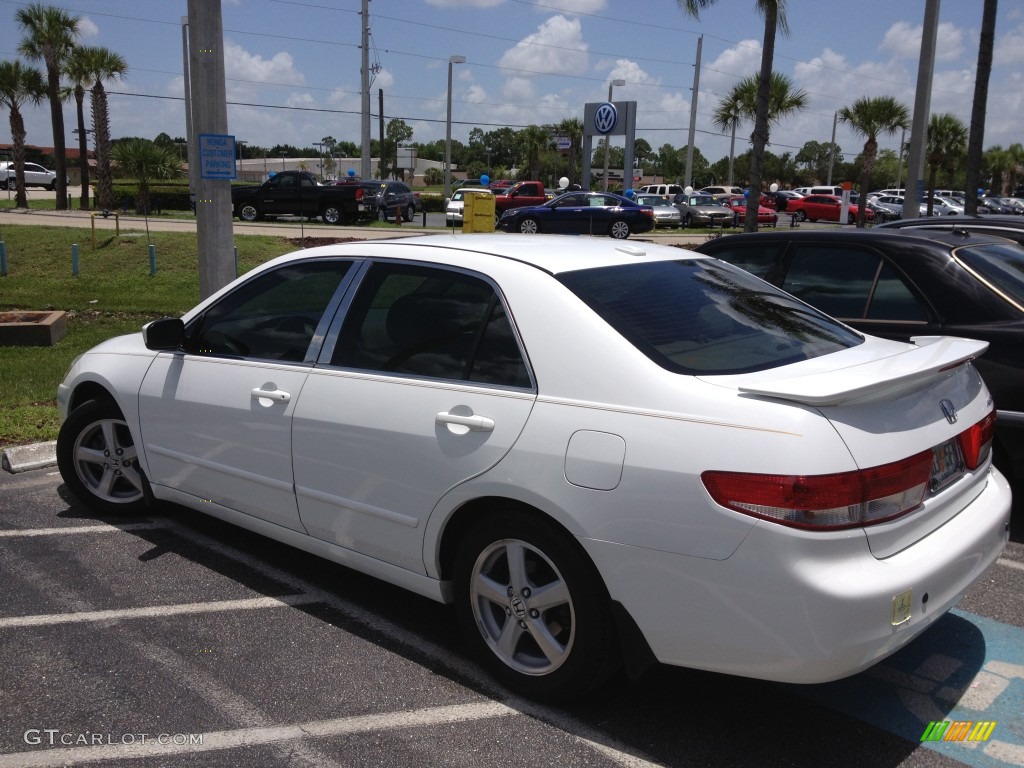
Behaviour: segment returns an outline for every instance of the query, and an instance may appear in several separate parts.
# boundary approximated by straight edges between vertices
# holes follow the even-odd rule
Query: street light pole
[[[242,170],[242,149],[243,145],[247,144],[248,142],[244,140],[236,140],[236,144],[238,148],[238,170],[237,174],[240,179]]]
[[[607,193],[608,189],[609,161],[609,134],[605,134],[604,139],[604,158],[603,181],[603,191]],[[614,79],[609,83],[608,92],[608,102],[612,104],[613,94],[613,88],[616,86],[625,86],[625,79]]]
[[[451,174],[451,135],[452,113],[452,73],[453,65],[466,62],[465,56],[459,55],[451,55],[448,61],[446,133],[445,150],[444,179],[444,195],[446,200],[450,196]]]

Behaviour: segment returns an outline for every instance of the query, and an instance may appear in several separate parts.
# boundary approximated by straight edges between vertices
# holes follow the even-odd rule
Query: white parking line
[[[498,702],[475,703],[307,722],[288,725],[220,731],[191,735],[187,740],[201,743],[177,744],[160,743],[156,738],[141,743],[133,737],[133,742],[49,749],[0,755],[0,768],[45,768],[109,760],[140,759],[166,755],[184,756],[189,754],[264,745],[287,741],[458,723],[519,714],[516,710]]]
[[[0,618],[0,629],[43,626],[72,623],[159,617],[178,615],[284,607],[314,603],[323,601],[323,595],[316,593],[283,596],[279,598],[267,597],[233,600],[143,607],[135,608],[77,612]]]
[[[69,534],[92,533],[107,533],[168,528],[166,522],[160,522],[149,522],[127,523],[115,525],[109,524],[101,524],[82,526],[32,529],[16,529],[0,530],[0,538],[34,537]]]
[[[1016,561],[1005,558],[1000,558],[995,562],[999,565],[1001,565],[1015,569],[1024,571],[1024,564]]]

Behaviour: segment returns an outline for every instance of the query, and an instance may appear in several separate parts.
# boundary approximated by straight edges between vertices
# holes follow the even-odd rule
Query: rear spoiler
[[[986,341],[944,336],[922,336],[910,338],[914,346],[895,354],[832,371],[815,373],[778,380],[738,385],[739,391],[747,394],[767,396],[814,406],[830,406],[891,396],[925,386],[931,381],[948,376],[951,371],[969,362],[985,352],[989,345]]]

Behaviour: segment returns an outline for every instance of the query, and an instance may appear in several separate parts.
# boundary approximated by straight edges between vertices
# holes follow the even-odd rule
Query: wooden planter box
[[[0,311],[0,346],[52,346],[67,334],[67,320],[65,311]]]

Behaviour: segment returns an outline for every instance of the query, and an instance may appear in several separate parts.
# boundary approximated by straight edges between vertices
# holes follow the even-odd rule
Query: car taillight
[[[718,504],[741,513],[793,527],[816,530],[836,530],[874,524],[906,514],[920,506],[928,489],[933,460],[930,449],[900,461],[861,470],[823,475],[775,475],[713,471],[706,471],[701,475],[703,483],[711,496]]]
[[[994,411],[990,411],[982,420],[960,434],[958,438],[966,466],[971,470],[975,469],[987,460],[991,450],[996,418]]]
[[[364,194],[364,190],[358,186],[355,191],[355,197],[356,201],[362,201]]]

